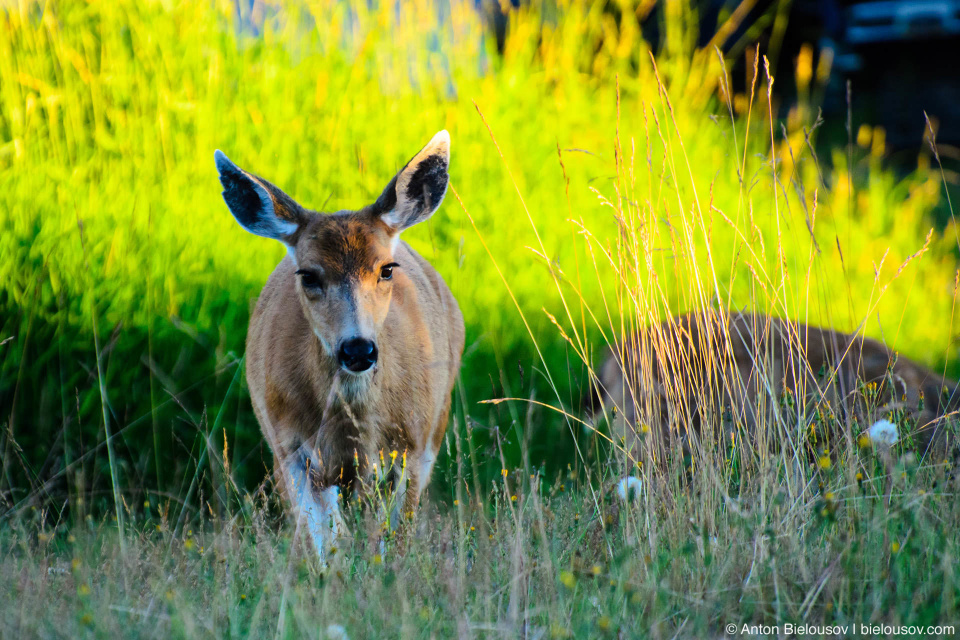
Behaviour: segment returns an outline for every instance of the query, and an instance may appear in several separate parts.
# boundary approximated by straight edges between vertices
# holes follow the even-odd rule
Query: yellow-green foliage
[[[24,3],[2,15],[0,82],[2,89],[2,286],[21,307],[33,303],[33,282],[42,279],[44,296],[66,294],[81,318],[89,308],[87,296],[107,301],[106,321],[145,324],[152,315],[187,317],[205,329],[222,323],[220,301],[244,307],[282,254],[282,248],[239,230],[220,201],[211,150],[221,147],[242,166],[266,176],[307,205],[328,211],[370,203],[392,174],[435,130],[446,126],[454,135],[452,182],[526,310],[555,304],[555,291],[527,245],[539,248],[506,172],[512,171],[549,257],[570,273],[573,250],[569,217],[582,218],[595,233],[609,230],[613,211],[600,206],[590,187],[612,200],[617,110],[613,74],[621,73],[620,138],[628,164],[634,163],[637,185],[630,191],[659,221],[701,216],[713,243],[714,264],[723,290],[740,235],[762,256],[740,249],[739,264],[775,270],[778,219],[788,274],[799,280],[808,269],[811,244],[793,183],[801,177],[808,209],[819,188],[815,230],[824,256],[814,262],[809,314],[850,329],[871,312],[875,267],[889,248],[878,285],[923,245],[938,187],[934,178],[899,184],[875,162],[857,159],[855,193],[850,192],[843,153],[819,185],[807,148],[794,138],[799,167],[781,165],[778,201],[770,171],[770,128],[762,101],[755,104],[742,189],[736,176],[743,154],[744,123],[733,133],[718,86],[720,66],[709,50],[692,57],[688,46],[668,47],[662,67],[689,163],[682,158],[673,121],[665,109],[645,46],[633,30],[619,31],[599,7],[576,3],[542,16],[536,8],[512,13],[504,60],[498,59],[483,39],[481,17],[466,3],[453,3],[448,12],[424,2],[404,10],[348,8],[344,3],[268,4],[265,16],[236,20],[234,3],[119,3]],[[410,241],[436,263],[454,288],[475,335],[498,328],[514,343],[518,325],[513,312],[489,313],[505,306],[506,294],[458,204],[452,197],[428,227],[408,233]],[[927,360],[942,358],[950,326],[953,260],[935,237],[932,251],[887,292],[879,308],[881,318],[898,326],[906,301],[924,305],[924,319],[910,313],[894,345]],[[745,307],[758,298],[755,280],[739,269],[732,302]],[[793,291],[782,313],[805,316],[807,304]],[[506,158],[501,161],[472,103],[483,111]],[[557,155],[557,144],[566,151],[569,199]],[[89,269],[80,250],[78,221],[83,223]],[[685,28],[681,15],[673,19],[668,35]],[[669,142],[666,170],[662,170],[662,139]],[[692,303],[676,300],[675,311]]]
[[[497,55],[471,2],[382,4],[257,2],[257,15],[238,14],[235,2],[23,2],[0,9],[0,299],[6,312],[58,323],[71,339],[88,345],[94,307],[103,326],[151,330],[175,317],[188,334],[213,335],[226,349],[241,349],[250,302],[284,252],[281,246],[241,231],[220,199],[212,152],[219,147],[240,165],[271,180],[308,207],[329,211],[371,203],[397,169],[439,128],[451,131],[453,192],[430,223],[406,233],[406,239],[437,266],[461,303],[470,336],[466,363],[471,402],[490,395],[491,362],[531,354],[530,339],[497,272],[502,272],[562,389],[568,376],[562,338],[540,308],[594,336],[638,314],[626,291],[665,313],[720,302],[854,330],[867,319],[866,333],[884,336],[894,348],[934,365],[948,360],[954,300],[955,230],[932,234],[927,252],[894,277],[901,265],[924,246],[940,187],[936,173],[924,171],[900,181],[881,167],[882,144],[853,149],[853,167],[842,150],[816,163],[802,133],[812,127],[809,102],[792,114],[786,133],[770,119],[762,60],[755,98],[728,95],[720,62],[713,49],[693,50],[695,21],[684,3],[668,3],[663,26],[667,42],[655,66],[637,28],[629,19],[617,24],[602,2],[541,4],[511,12],[503,56]],[[111,354],[113,366],[135,376],[144,372],[141,347]],[[565,314],[545,258],[562,277],[571,315]],[[621,270],[620,285],[610,266],[634,260],[635,274]],[[628,11],[649,10],[650,2],[624,3]],[[798,73],[806,97],[812,71]]]

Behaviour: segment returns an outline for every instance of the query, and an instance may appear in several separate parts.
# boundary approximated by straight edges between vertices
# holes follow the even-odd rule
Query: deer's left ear
[[[382,221],[397,232],[399,232],[427,219],[439,208],[447,189],[450,146],[450,138],[447,130],[441,130],[430,141],[391,181],[374,205],[374,209],[380,216]]]

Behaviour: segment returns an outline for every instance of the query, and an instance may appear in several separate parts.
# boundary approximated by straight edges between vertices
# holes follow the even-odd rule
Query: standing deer
[[[391,180],[376,202],[359,210],[323,214],[307,210],[269,182],[237,167],[219,150],[214,154],[225,202],[240,225],[253,234],[283,242],[288,252],[268,279],[251,318],[246,345],[246,373],[255,413],[274,455],[275,472],[298,526],[304,522],[322,562],[343,527],[339,509],[340,492],[350,496],[361,484],[384,472],[383,451],[403,454],[386,477],[394,489],[394,522],[400,509],[412,515],[426,486],[447,426],[452,387],[458,374],[464,342],[464,321],[456,301],[438,272],[400,238],[402,231],[429,218],[439,207],[447,190],[450,137],[442,130]]]
[[[662,461],[666,452],[678,447],[690,454],[691,444],[710,430],[715,442],[735,433],[755,447],[804,448],[797,435],[807,437],[818,415],[830,414],[834,417],[825,421],[828,427],[866,427],[896,413],[915,427],[907,435],[894,432],[881,435],[890,444],[908,435],[918,453],[932,463],[942,463],[951,452],[948,447],[949,416],[955,419],[960,405],[957,383],[910,360],[897,357],[881,343],[874,340],[761,315],[738,313],[722,316],[713,310],[671,319],[638,332],[607,354],[593,381],[588,410],[595,415],[601,408],[615,409],[614,430],[631,465],[646,456]],[[845,433],[821,433],[817,448],[847,440]],[[652,437],[648,451],[640,447],[648,432]],[[867,433],[849,433],[853,442]]]

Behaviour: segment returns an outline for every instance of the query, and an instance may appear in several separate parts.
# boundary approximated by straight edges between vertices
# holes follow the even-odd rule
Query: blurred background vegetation
[[[917,138],[890,150],[884,128],[847,104],[845,85],[833,70],[833,50],[806,42],[790,28],[791,2],[697,3],[679,0],[595,2],[544,0],[494,7],[459,1],[341,2],[21,2],[0,2],[0,510],[93,495],[95,510],[109,504],[109,457],[131,504],[148,495],[183,500],[189,486],[204,492],[211,459],[225,459],[233,478],[250,489],[266,478],[270,464],[242,380],[243,345],[251,306],[284,249],[240,230],[222,202],[212,156],[218,147],[244,168],[266,177],[306,206],[324,211],[361,207],[374,199],[397,169],[441,127],[452,132],[452,191],[437,216],[404,237],[439,269],[461,304],[469,333],[452,429],[465,436],[474,457],[471,473],[491,477],[523,459],[552,473],[577,464],[573,444],[593,437],[550,412],[523,403],[479,404],[497,397],[527,397],[578,413],[586,368],[563,335],[586,335],[596,349],[631,321],[615,301],[624,294],[616,262],[602,258],[604,247],[616,252],[624,202],[640,202],[654,228],[658,264],[635,265],[639,283],[655,281],[661,312],[679,313],[706,304],[751,308],[880,337],[903,354],[957,374],[954,310],[958,241],[944,187],[956,174],[940,171],[922,112],[911,116]],[[453,465],[449,456],[441,460],[433,487],[443,496]],[[691,278],[717,293],[713,300],[690,297]],[[697,235],[678,240],[673,233],[693,217]],[[677,257],[678,246],[695,253],[704,269]],[[802,286],[776,286],[781,274]]]

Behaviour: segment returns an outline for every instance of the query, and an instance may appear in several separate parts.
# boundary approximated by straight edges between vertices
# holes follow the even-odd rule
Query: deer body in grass
[[[957,383],[904,357],[899,357],[876,340],[761,315],[737,313],[724,317],[712,310],[678,317],[640,331],[609,351],[595,377],[590,410],[596,414],[602,407],[613,412],[614,433],[631,465],[650,457],[662,461],[667,452],[679,446],[689,454],[696,440],[709,436],[716,442],[745,441],[755,450],[797,447],[801,457],[819,456],[849,442],[863,442],[870,425],[892,418],[911,428],[884,437],[909,441],[917,453],[932,464],[944,462],[950,452],[949,443],[960,405]]]
[[[268,181],[240,169],[218,151],[215,157],[226,203],[241,226],[256,235],[281,241],[288,251],[266,283],[250,321],[246,350],[246,374],[255,413],[274,456],[276,474],[298,527],[306,528],[322,561],[343,527],[339,502],[369,481],[386,480],[393,489],[392,525],[415,510],[430,474],[446,429],[453,385],[458,374],[464,342],[464,322],[456,300],[438,272],[399,237],[402,231],[429,218],[440,205],[448,186],[449,134],[442,130],[392,179],[376,202],[359,210],[322,214],[306,210]]]

